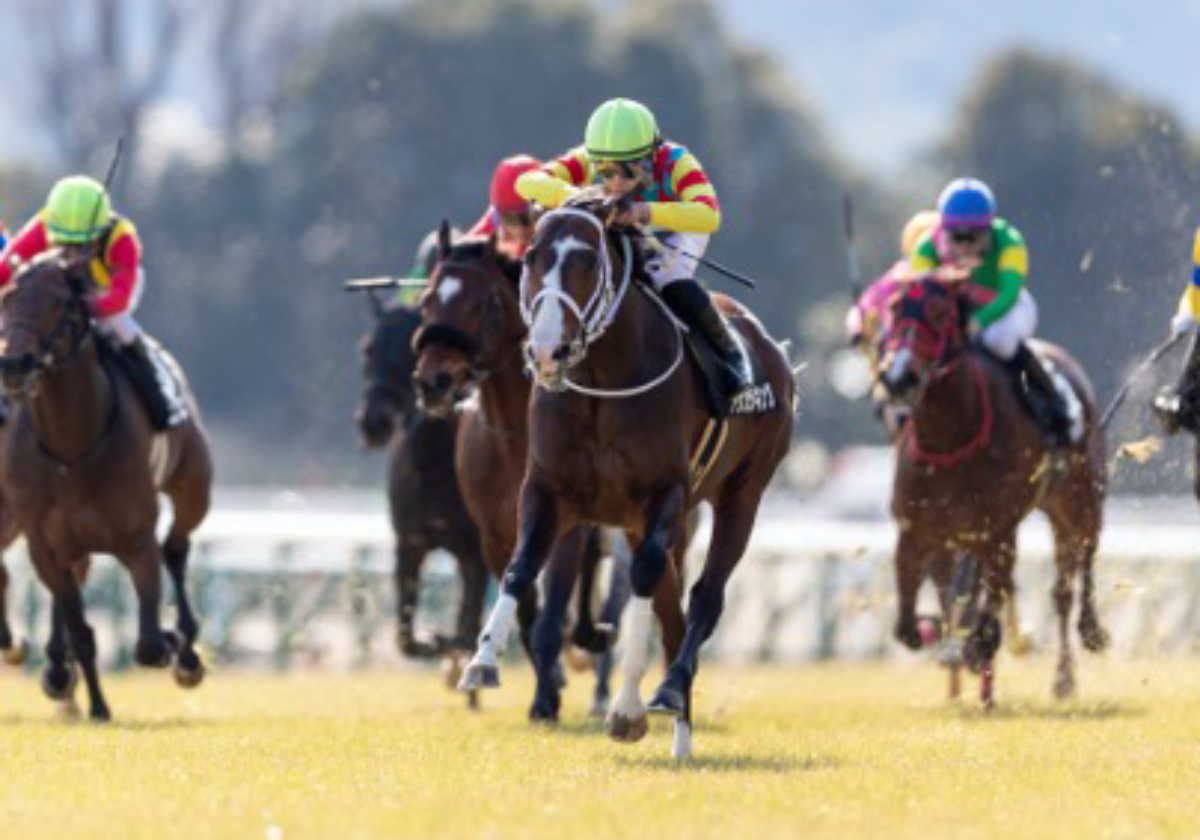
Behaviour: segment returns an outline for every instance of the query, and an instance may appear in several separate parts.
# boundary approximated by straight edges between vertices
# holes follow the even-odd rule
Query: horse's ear
[[[497,232],[493,230],[488,237],[485,248],[485,257],[489,260],[494,260],[496,256],[498,240]]]
[[[450,253],[452,244],[452,234],[450,222],[446,219],[443,219],[438,230],[438,262],[446,260]]]

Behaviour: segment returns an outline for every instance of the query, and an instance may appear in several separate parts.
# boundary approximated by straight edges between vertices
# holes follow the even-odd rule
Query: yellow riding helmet
[[[656,121],[650,110],[639,102],[617,97],[604,103],[590,116],[585,133],[585,146],[590,158],[596,161],[629,161],[641,159],[650,154],[660,139]]]
[[[111,220],[112,210],[105,186],[86,175],[64,177],[54,185],[48,197],[44,214],[49,240],[55,244],[79,244],[93,241],[101,236]]]
[[[905,258],[911,257],[919,242],[936,227],[940,219],[939,212],[931,210],[924,210],[913,215],[904,227],[900,240],[900,245],[902,253]]]

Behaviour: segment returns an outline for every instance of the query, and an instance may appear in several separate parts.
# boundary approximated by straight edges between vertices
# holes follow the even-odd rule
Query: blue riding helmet
[[[997,215],[997,206],[992,191],[984,182],[974,178],[964,177],[952,181],[942,192],[938,201],[938,207],[943,227],[948,229],[959,228],[988,228]]]

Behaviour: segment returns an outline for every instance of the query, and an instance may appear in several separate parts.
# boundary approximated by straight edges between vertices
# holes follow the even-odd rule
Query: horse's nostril
[[[444,393],[449,390],[452,384],[452,377],[447,372],[439,372],[434,379],[433,387],[437,393]]]
[[[557,362],[565,362],[569,356],[570,352],[570,346],[563,344],[553,351],[552,358]]]

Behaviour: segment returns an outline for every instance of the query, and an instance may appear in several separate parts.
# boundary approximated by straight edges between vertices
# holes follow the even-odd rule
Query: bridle
[[[588,348],[599,340],[611,326],[632,283],[633,257],[630,237],[622,233],[619,237],[622,250],[623,270],[619,283],[614,283],[612,261],[607,244],[607,227],[591,212],[568,206],[546,212],[538,221],[530,251],[536,248],[547,221],[558,218],[577,218],[585,220],[596,231],[598,238],[597,282],[587,302],[581,308],[567,290],[545,286],[526,304],[528,268],[526,264],[521,283],[521,313],[527,327],[531,328],[542,306],[550,299],[556,300],[572,314],[581,327],[567,343],[568,350],[564,361],[567,369],[573,368],[585,358]],[[654,389],[669,379],[682,363],[684,352],[682,326],[657,295],[648,294],[672,326],[677,346],[674,360],[662,374],[641,385],[622,389],[602,389],[583,386],[563,375],[562,386],[579,394],[600,398],[626,398],[640,395]],[[526,353],[527,366],[536,373],[532,350],[527,346]],[[535,375],[535,380],[540,387],[551,389]]]
[[[33,392],[37,376],[46,371],[63,367],[72,361],[91,337],[91,314],[84,300],[81,285],[72,278],[68,278],[71,293],[52,328],[39,338],[36,349],[16,357],[0,356],[0,376],[21,376],[23,386],[15,396],[26,396]],[[22,330],[39,337],[37,329],[26,321],[5,318],[3,330],[8,334]],[[69,335],[66,352],[60,354],[55,351],[64,333]],[[8,292],[9,295],[16,293],[15,289]]]

